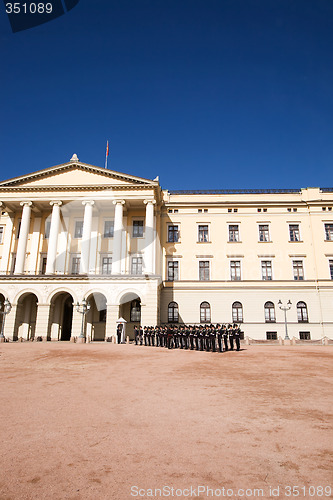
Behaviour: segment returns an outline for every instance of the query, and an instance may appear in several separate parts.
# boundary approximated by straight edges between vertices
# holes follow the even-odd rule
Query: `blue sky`
[[[333,0],[80,0],[79,4],[67,14],[39,27],[13,34],[2,2],[0,6],[0,31],[1,81],[0,174],[3,179],[66,162],[75,151],[83,162],[104,166],[106,139],[110,141],[109,168],[148,178],[159,175],[162,187],[172,189],[273,188],[319,186],[333,186]]]

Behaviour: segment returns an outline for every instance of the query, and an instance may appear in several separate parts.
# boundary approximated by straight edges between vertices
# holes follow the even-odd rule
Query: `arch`
[[[169,303],[168,308],[168,323],[178,323],[179,321],[179,311],[178,304],[175,302],[173,301]]]
[[[232,305],[232,322],[235,323],[242,323],[243,321],[243,307],[241,302],[237,301],[235,301]]]
[[[22,338],[25,340],[31,340],[35,338],[36,323],[38,311],[38,303],[39,299],[36,293],[24,290],[17,299],[17,305],[16,314],[13,333],[13,340],[17,340],[18,338]]]
[[[18,305],[19,302],[24,295],[32,294],[36,296],[37,298],[38,303],[44,302],[43,301],[39,291],[36,291],[38,290],[27,288],[29,289],[21,289],[16,295],[13,300],[13,305]]]
[[[51,304],[57,294],[67,293],[72,296],[74,302],[76,303],[78,300],[77,296],[74,291],[69,288],[65,287],[60,287],[50,292],[50,293],[47,298],[47,304],[51,305]]]
[[[142,299],[142,293],[139,291],[133,288],[129,289],[127,289],[120,292],[117,297],[115,301],[116,305],[121,305],[131,301],[135,299],[140,298],[141,301]]]
[[[200,323],[210,323],[211,321],[211,308],[209,303],[205,301],[200,304]]]
[[[72,329],[73,309],[73,305],[75,301],[71,293],[63,290],[58,290],[52,295],[50,305],[50,310],[48,332],[48,337],[52,340],[56,340],[69,341],[71,337]]]
[[[301,323],[307,323],[309,322],[308,317],[307,305],[306,304],[304,301],[299,301],[297,304],[297,312],[298,322]]]
[[[276,322],[275,311],[275,307],[273,302],[269,301],[267,301],[264,305],[265,322],[268,323],[274,323]]]
[[[104,293],[97,291],[93,291],[86,295],[86,299],[90,304],[90,308],[89,312],[85,315],[86,327],[86,335],[94,341],[104,341],[106,333],[107,309],[107,298]]]

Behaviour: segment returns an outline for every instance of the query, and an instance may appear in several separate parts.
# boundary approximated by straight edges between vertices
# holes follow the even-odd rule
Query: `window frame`
[[[261,276],[263,281],[272,281],[273,279],[272,264],[272,260],[262,260],[261,263]],[[270,269],[270,274],[266,271],[269,271]],[[269,266],[266,265],[269,264]]]
[[[131,274],[137,276],[139,276],[143,274],[143,259],[142,255],[135,255],[131,256]],[[140,265],[141,267],[141,274],[140,272],[133,272],[133,270],[135,266],[137,267],[137,271],[140,269]],[[136,263],[134,265],[134,259],[136,259]]]
[[[204,223],[197,223],[197,243],[210,243],[210,224]],[[207,227],[207,239],[205,239],[205,232],[206,230],[199,228],[205,228],[203,227]],[[201,235],[201,231],[203,231],[202,236],[199,235]],[[202,237],[204,239],[199,239]]]
[[[168,323],[179,323],[179,307],[177,302],[173,301],[171,301],[168,305],[168,314],[167,319],[168,317]]]
[[[331,222],[326,222],[324,223],[325,237],[325,241],[333,241],[333,223]]]
[[[72,255],[71,262],[71,273],[72,275],[76,275],[80,274],[81,260],[81,256],[79,255]]]
[[[167,281],[173,282],[174,281],[179,281],[179,260],[175,260],[169,259],[167,261]],[[173,273],[170,273],[170,269],[173,268]],[[175,274],[177,275],[175,278]]]
[[[275,308],[275,304],[271,301],[266,301],[264,305],[264,313],[265,323],[276,323],[276,317]]]
[[[200,305],[200,323],[211,323],[211,307],[209,302],[205,301],[202,301]]]
[[[243,306],[241,302],[239,301],[234,301],[232,305],[232,322],[235,323],[243,323],[244,319],[243,318]]]
[[[296,306],[297,313],[297,317],[298,323],[309,323],[309,319],[308,310],[306,302],[303,301],[299,301]]]
[[[210,270],[211,266],[210,260],[205,259],[201,259],[200,258],[198,267],[199,271],[199,281],[210,281],[211,269]],[[206,276],[207,272],[208,274],[208,279]]]
[[[74,239],[82,239],[83,233],[83,226],[84,222],[83,219],[79,219],[81,220],[75,220],[74,223]],[[81,227],[81,230],[79,231],[77,231],[78,227]],[[80,225],[82,226],[79,226]]]
[[[333,280],[333,259],[329,259],[329,265],[330,279]]]
[[[3,244],[5,231],[5,225],[0,225],[0,244]]]
[[[112,255],[108,254],[102,254],[101,257],[101,275],[103,275],[107,276],[112,274]],[[108,270],[109,266],[110,266],[110,272],[104,272],[104,265],[106,265]],[[104,263],[104,260],[106,259],[111,262]]]
[[[261,243],[262,242],[269,242],[271,241],[270,236],[270,228],[269,224],[263,223],[264,224],[259,223],[258,226],[258,231],[259,237],[258,241]],[[262,235],[264,238],[266,234],[267,231],[267,239],[262,239]],[[265,227],[266,228],[267,226],[267,229],[261,229]]]
[[[112,219],[104,219],[103,232],[103,238],[107,239],[114,238],[114,220]],[[108,229],[108,232],[106,229],[106,225],[109,223],[111,223]]]
[[[293,271],[293,277],[294,281],[304,281],[304,261],[302,260],[294,260],[292,261]],[[299,272],[301,269],[301,273]]]
[[[241,260],[231,260],[231,258],[229,263],[230,273],[230,281],[241,281],[242,279],[242,273],[241,264]],[[239,278],[237,275],[237,270],[239,270]],[[235,270],[235,274],[233,276],[233,269]]]
[[[167,226],[167,242],[170,243],[174,243],[179,242],[180,238],[180,235],[179,224],[174,224],[168,223]],[[170,236],[172,233],[173,239],[170,239]],[[173,228],[173,229],[171,232],[170,229]],[[175,231],[174,228],[177,228]]]
[[[240,242],[240,235],[239,224],[228,224],[228,242]],[[236,228],[238,229],[233,229]]]
[[[135,299],[131,301],[130,306],[130,322],[133,323],[141,324],[141,303],[140,299]],[[139,304],[139,307],[136,305]],[[135,312],[135,316],[134,314]]]
[[[144,238],[145,234],[144,228],[145,228],[143,219],[135,218],[136,219],[132,219],[132,238],[138,239],[140,238]],[[142,228],[142,234],[134,234],[137,232],[139,233],[140,232],[135,230],[135,228]]]
[[[290,223],[288,224],[289,236],[289,242],[299,242],[301,241],[300,230],[300,224],[294,224]],[[298,234],[298,240],[297,238],[293,239],[295,234]],[[290,228],[297,227],[297,228],[296,232]]]

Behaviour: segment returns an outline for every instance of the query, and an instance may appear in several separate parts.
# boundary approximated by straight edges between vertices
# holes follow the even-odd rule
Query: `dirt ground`
[[[105,499],[128,500],[132,498],[294,498],[288,487],[299,486],[299,498],[333,498],[326,487],[330,484],[333,492],[332,461],[333,444],[332,425],[332,394],[333,346],[245,346],[240,352],[212,353],[105,343],[85,345],[43,342],[0,344],[0,369],[1,381],[0,404],[1,427],[0,500],[35,499]]]

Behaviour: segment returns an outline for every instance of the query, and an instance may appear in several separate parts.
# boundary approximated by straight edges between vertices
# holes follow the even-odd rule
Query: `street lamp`
[[[1,313],[3,317],[2,322],[0,337],[0,342],[5,342],[4,332],[5,320],[6,315],[11,311],[12,307],[12,306],[8,298],[6,298],[3,304],[3,310],[0,310],[0,315]],[[2,305],[0,302],[0,309]]]
[[[287,311],[290,310],[292,304],[290,300],[289,299],[287,305],[283,305],[281,300],[279,300],[278,304],[280,309],[284,311],[285,319],[285,339],[283,340],[290,340],[289,335],[288,337],[287,320]]]
[[[84,318],[85,316],[89,311],[91,307],[90,303],[85,300],[87,299],[83,299],[82,303],[77,302],[76,307],[78,313],[82,314],[82,317],[81,332],[79,337],[78,338],[79,342],[84,342]]]

